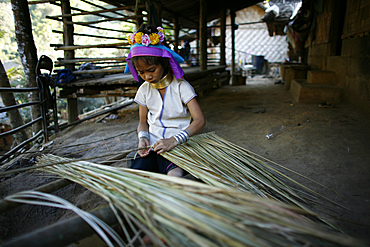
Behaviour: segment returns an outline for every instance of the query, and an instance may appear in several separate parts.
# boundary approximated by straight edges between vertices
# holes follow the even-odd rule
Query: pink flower
[[[128,40],[130,44],[131,45],[135,43],[135,34],[137,33],[132,33],[134,34],[130,34],[128,38]]]
[[[164,33],[164,29],[161,27],[157,27],[157,30],[160,32]]]
[[[162,43],[163,42],[165,37],[164,33],[160,32],[156,33],[159,35],[159,42]]]
[[[152,43],[151,42],[150,38],[148,34],[144,34],[143,36],[142,34],[141,40],[141,44],[147,46],[148,46]]]

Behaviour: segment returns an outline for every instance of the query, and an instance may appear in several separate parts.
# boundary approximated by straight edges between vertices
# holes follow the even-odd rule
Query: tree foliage
[[[64,56],[63,51],[56,51],[49,44],[63,44],[63,39],[62,34],[54,33],[53,30],[63,31],[63,23],[53,20],[47,19],[46,16],[60,15],[61,11],[60,7],[46,3],[44,4],[35,4],[29,5],[30,14],[32,23],[33,36],[37,51],[38,58],[42,55],[47,55],[54,61]],[[20,58],[17,50],[17,46],[15,34],[14,21],[10,0],[0,0],[0,23],[1,27],[0,34],[0,59],[5,62],[11,60],[21,65]],[[76,50],[75,57],[95,57],[118,56],[124,56],[127,51],[120,49],[104,48],[106,49],[86,49]],[[126,38],[127,34],[90,28],[76,25],[75,32],[80,33],[104,36],[113,37]],[[19,69],[13,68],[7,71],[10,83],[12,87],[25,87],[25,82],[23,70]],[[103,39],[80,36],[74,36],[74,43],[83,45],[122,42],[122,41],[111,39]],[[109,28],[120,30],[129,30],[133,31],[135,27],[133,24],[119,21],[109,23]],[[100,10],[80,0],[71,0],[71,6],[88,11]],[[73,16],[73,21],[93,21],[102,19],[103,17],[92,15]],[[17,103],[28,103],[27,94],[15,94]],[[113,8],[113,6],[100,2],[101,5],[106,8]],[[103,22],[95,26],[106,27],[107,23]],[[117,15],[109,13],[104,13],[106,16],[117,17]],[[23,117],[30,116],[26,109],[23,114]],[[29,118],[24,121],[29,121]]]

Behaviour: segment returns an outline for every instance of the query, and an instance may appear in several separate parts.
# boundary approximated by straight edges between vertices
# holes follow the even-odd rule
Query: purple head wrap
[[[128,73],[131,72],[135,80],[139,81],[137,72],[132,63],[131,60],[132,57],[141,56],[155,56],[159,57],[168,58],[174,75],[178,79],[184,76],[184,72],[178,63],[184,63],[184,59],[179,55],[173,51],[162,44],[152,45],[147,46],[136,43],[131,46],[131,48],[126,59],[127,64],[124,73]]]

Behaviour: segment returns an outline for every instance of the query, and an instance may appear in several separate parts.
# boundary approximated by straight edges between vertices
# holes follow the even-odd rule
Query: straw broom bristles
[[[302,209],[265,198],[258,197],[250,193],[228,188],[220,188],[189,180],[148,172],[124,168],[110,167],[83,161],[69,163],[65,165],[55,165],[42,168],[42,169],[71,180],[82,185],[108,201],[114,212],[120,211],[135,233],[142,229],[148,234],[157,245],[164,246],[278,246],[323,246],[362,246],[356,240],[329,232],[323,227],[309,220],[305,216],[310,215],[315,217],[315,215]],[[61,162],[66,160],[50,154],[39,159],[38,164]],[[116,214],[123,227],[123,220]],[[126,237],[130,239],[129,235],[126,231]]]

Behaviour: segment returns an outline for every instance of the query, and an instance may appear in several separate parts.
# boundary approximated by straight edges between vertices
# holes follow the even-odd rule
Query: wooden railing
[[[36,140],[41,137],[44,133],[44,128],[31,137],[16,146],[4,154],[0,158],[0,163],[6,160],[11,157],[17,152],[26,146],[30,143]],[[19,132],[27,128],[32,126],[38,122],[43,120],[42,116],[41,116],[23,125],[6,132],[0,134],[0,139],[2,139]],[[0,113],[7,112],[13,110],[36,105],[42,105],[43,101],[40,97],[40,101],[32,102],[16,105],[1,108]],[[40,91],[40,88],[37,87],[33,88],[5,88],[0,88],[0,92],[12,93],[23,92],[27,92]]]

